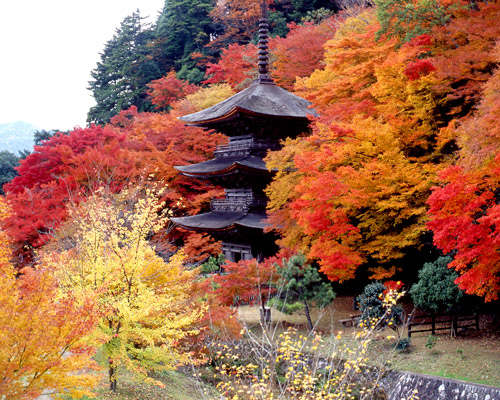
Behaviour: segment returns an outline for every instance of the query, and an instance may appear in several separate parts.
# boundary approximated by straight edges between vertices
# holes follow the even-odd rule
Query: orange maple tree
[[[3,230],[0,234],[0,327],[0,397],[8,399],[34,399],[41,395],[44,390],[57,394],[82,394],[97,383],[97,377],[91,373],[92,368],[97,368],[96,363],[92,360],[93,348],[85,344],[83,338],[93,330],[97,322],[98,316],[97,309],[92,298],[88,297],[79,303],[71,296],[60,298],[58,283],[51,270],[26,268],[18,278],[18,272],[9,262],[8,239]],[[8,214],[4,201],[0,200],[0,214],[2,219]]]
[[[309,78],[299,79],[296,85],[300,94],[311,100],[322,116],[314,121],[312,137],[285,142],[283,150],[268,156],[268,167],[278,169],[276,177],[269,188],[271,220],[282,235],[281,244],[303,252],[311,259],[316,259],[324,273],[331,279],[342,281],[353,278],[361,263],[369,266],[374,278],[381,279],[391,277],[397,270],[398,260],[404,258],[409,249],[420,246],[420,240],[426,229],[426,200],[439,168],[434,161],[440,154],[435,141],[439,99],[432,90],[435,80],[433,64],[424,58],[430,45],[428,37],[419,37],[398,49],[396,39],[376,41],[378,26],[372,11],[368,10],[339,24],[334,38],[326,43],[325,68],[314,71]],[[424,60],[427,67],[418,66]]]
[[[332,17],[321,21],[319,24],[307,23],[300,25],[294,23],[288,24],[289,32],[285,38],[275,37],[270,39],[270,45],[272,57],[272,76],[277,84],[289,90],[293,90],[297,77],[308,77],[314,70],[322,68],[322,63],[324,56],[324,52],[323,47],[327,40],[332,38],[335,32],[337,17]]]

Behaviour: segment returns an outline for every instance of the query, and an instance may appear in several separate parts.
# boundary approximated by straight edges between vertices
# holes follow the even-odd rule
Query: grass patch
[[[425,347],[427,338],[423,336],[412,337],[412,351],[407,354],[395,354],[392,363],[395,369],[404,370],[439,376],[500,387],[500,339],[496,337],[489,337],[485,335],[470,337],[462,337],[452,338],[446,335],[438,336],[436,345],[431,350]]]
[[[93,390],[93,397],[85,397],[81,400],[181,400],[204,399],[217,399],[221,397],[213,388],[179,371],[173,370],[154,375],[153,378],[163,383],[166,387],[161,387],[157,385],[143,382],[133,374],[127,371],[119,371],[119,378],[117,384],[117,389],[114,393],[109,390],[109,385],[106,374],[102,371],[102,380],[98,387]],[[65,400],[77,400],[70,397],[66,397]]]

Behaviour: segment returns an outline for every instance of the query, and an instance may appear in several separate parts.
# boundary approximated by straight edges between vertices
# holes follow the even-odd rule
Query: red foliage
[[[151,100],[157,109],[168,109],[172,103],[183,98],[187,95],[196,92],[199,88],[195,85],[191,84],[188,82],[177,78],[175,71],[171,71],[167,75],[148,84],[148,95],[151,96]]]
[[[202,82],[208,84],[215,83],[228,83],[233,88],[241,89],[251,84],[253,77],[257,72],[257,46],[251,43],[246,45],[232,44],[223,50],[221,57],[217,64],[209,63],[207,65],[206,74],[209,78]]]
[[[66,217],[65,207],[68,202],[78,203],[88,193],[103,185],[116,192],[127,182],[140,182],[149,179],[161,181],[170,187],[165,199],[173,210],[196,212],[216,193],[208,184],[185,178],[173,166],[204,161],[209,158],[214,147],[221,139],[220,135],[211,134],[198,128],[187,127],[170,114],[138,113],[133,109],[123,112],[113,119],[113,123],[104,127],[96,126],[75,130],[66,135],[61,134],[45,142],[43,146],[35,146],[35,152],[22,161],[18,169],[19,175],[4,187],[12,212],[6,222],[6,226],[15,243],[17,254],[28,256],[32,248],[43,245]]]
[[[422,59],[414,62],[410,62],[406,67],[404,72],[408,79],[412,81],[420,78],[437,69],[433,65],[431,59]]]
[[[256,259],[246,260],[242,260],[238,262],[227,262],[224,266],[224,273],[214,277],[213,280],[218,286],[215,292],[219,301],[223,304],[228,306],[235,305],[241,302],[253,304],[260,304],[264,307],[266,300],[276,291],[271,285],[276,282],[278,278],[274,264],[278,260],[275,258],[271,258],[259,263]]]
[[[287,89],[292,89],[297,77],[304,77],[309,75],[316,69],[321,67],[323,58],[323,47],[326,41],[332,37],[335,31],[333,19],[328,19],[317,25],[310,23],[299,25],[293,23],[289,25],[290,31],[286,37],[282,38],[276,37],[270,39],[269,44],[271,56],[271,75],[279,85]],[[206,72],[207,78],[203,83],[229,83],[233,88],[241,89],[249,85],[256,76],[257,72],[257,46],[251,43],[244,45],[234,43],[223,49],[221,58],[216,64],[208,63]]]
[[[460,288],[470,294],[474,294],[484,297],[487,302],[499,299],[500,289],[500,206],[497,199],[496,189],[500,186],[500,154],[489,164],[485,168],[468,173],[458,166],[450,167],[440,175],[441,180],[445,186],[435,189],[429,199],[431,221],[427,224],[434,233],[434,243],[446,253],[454,251],[454,258],[449,266],[456,269],[460,275],[456,282]]]
[[[216,255],[221,253],[221,246],[219,242],[215,242],[213,238],[207,234],[194,232],[185,232],[186,234],[183,247],[184,251],[188,256],[186,262],[189,263],[197,264],[204,261],[207,257],[207,255]]]
[[[383,284],[386,289],[384,292],[385,295],[388,291],[398,291],[402,288],[404,287],[404,283],[400,281],[388,280],[389,281],[385,281]]]
[[[198,335],[193,336],[189,336],[185,339],[190,342],[190,345],[198,350],[203,350],[201,345],[206,339],[215,340],[223,340],[239,338],[241,334],[241,325],[236,317],[238,313],[237,309],[228,305],[222,304],[213,288],[213,283],[211,279],[203,279],[194,282],[192,286],[192,295],[195,300],[194,303],[208,308],[197,323],[196,326],[200,331]]]

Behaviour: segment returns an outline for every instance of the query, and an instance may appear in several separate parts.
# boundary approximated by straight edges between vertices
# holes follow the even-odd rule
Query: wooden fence
[[[455,336],[458,329],[461,328],[466,328],[473,327],[477,330],[479,330],[479,314],[466,315],[434,314],[429,314],[411,317],[408,323],[408,338],[414,333],[423,332],[430,332],[433,336],[438,331],[449,330],[452,336]]]

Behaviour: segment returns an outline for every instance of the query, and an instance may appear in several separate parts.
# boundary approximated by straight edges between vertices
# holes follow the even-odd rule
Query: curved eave
[[[207,178],[219,176],[226,176],[235,174],[241,172],[245,172],[248,174],[256,175],[260,175],[265,172],[266,173],[270,172],[266,169],[258,169],[245,166],[238,163],[234,163],[228,167],[217,171],[207,172],[185,172],[180,169],[176,167],[182,174],[189,177],[198,178]]]
[[[306,120],[310,119],[306,116],[297,116],[277,115],[262,113],[255,112],[250,110],[239,107],[235,107],[226,114],[222,115],[219,117],[192,122],[184,121],[187,125],[199,127],[206,127],[215,124],[221,123],[228,122],[236,118],[241,114],[244,114],[255,117],[283,119],[296,120]],[[312,110],[308,115],[316,116],[316,112]],[[178,119],[182,119],[182,117]]]
[[[266,214],[256,213],[250,213],[246,214],[242,212],[220,211],[212,211],[212,212],[191,216],[175,218],[172,218],[172,222],[177,226],[188,230],[202,232],[221,232],[230,231],[241,227],[262,230],[267,226],[264,222],[266,218]]]
[[[204,110],[178,118],[189,125],[207,127],[211,125],[231,120],[237,117],[240,113],[254,116],[258,116],[268,118],[280,118],[302,120],[307,120],[310,115],[318,115],[311,107],[310,102],[274,84],[254,83],[249,87],[229,98]]]
[[[240,172],[244,172],[248,174],[259,175],[270,173],[262,159],[262,158],[254,156],[242,156],[240,157],[220,157],[201,163],[185,166],[175,166],[176,169],[186,176],[199,178],[231,175]]]

